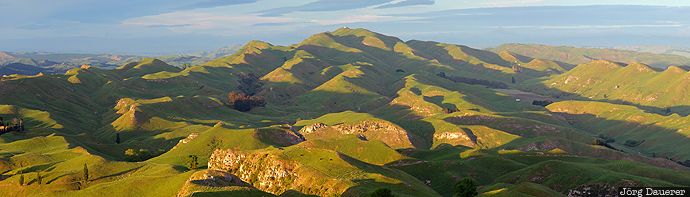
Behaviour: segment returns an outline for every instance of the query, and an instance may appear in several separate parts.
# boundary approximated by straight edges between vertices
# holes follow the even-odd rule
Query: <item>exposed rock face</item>
[[[547,151],[552,150],[556,148],[559,148],[558,143],[553,141],[547,141],[549,140],[541,142],[536,142],[525,145],[518,148],[518,150],[526,152],[533,151]]]
[[[360,136],[365,139],[370,140],[379,140],[391,147],[398,148],[409,148],[413,147],[412,143],[408,134],[405,130],[398,126],[388,122],[376,120],[367,120],[352,124],[341,124],[330,126],[320,123],[316,123],[302,128],[299,132],[305,136],[307,140],[311,137],[328,137],[334,133],[344,135],[352,134]]]
[[[314,124],[307,126],[303,127],[299,132],[304,135],[305,134],[310,134],[316,132],[316,131],[326,127],[328,127],[329,126],[322,123],[314,123]]]
[[[465,146],[472,147],[476,146],[476,140],[473,141],[465,132],[443,132],[439,133],[435,133],[434,136],[434,140],[437,141],[450,144],[453,145],[461,145]]]
[[[242,180],[265,192],[280,195],[292,193],[321,196],[361,196],[361,193],[351,194],[344,193],[349,189],[357,184],[356,180],[362,180],[373,175],[360,171],[349,173],[340,173],[344,171],[354,170],[354,166],[347,165],[351,158],[336,152],[319,149],[302,149],[300,154],[294,154],[296,150],[270,149],[247,151],[243,151],[216,149],[212,154],[208,162],[209,170],[225,171],[235,175]],[[320,169],[321,162],[332,162],[338,165],[339,169]],[[321,159],[314,161],[294,160],[295,157],[303,157],[307,158],[315,154]]]
[[[405,135],[407,133],[403,129],[388,123],[377,121],[363,121],[360,123],[352,125],[348,124],[343,124],[332,126],[336,129],[340,131],[345,134],[349,134],[364,133],[371,131],[375,131],[380,130],[386,133],[397,134],[401,134]]]
[[[181,142],[178,143],[185,144],[189,142],[197,137],[198,137],[199,134],[197,133],[192,133],[190,134],[185,138],[179,141]]]
[[[186,138],[180,140],[176,146],[171,149],[174,149],[181,145],[189,143],[191,141],[197,137],[198,137],[199,133],[194,132],[194,133],[189,134]]]
[[[296,163],[282,159],[270,154],[253,153],[218,149],[213,152],[208,163],[209,169],[214,170],[226,171],[237,176],[242,180],[251,184],[255,187],[261,190],[278,195],[293,188],[293,185],[298,176],[295,170],[298,167]]]

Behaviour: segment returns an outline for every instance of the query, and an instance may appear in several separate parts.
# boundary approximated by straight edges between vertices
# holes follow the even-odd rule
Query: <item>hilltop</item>
[[[579,65],[572,70],[545,80],[534,80],[523,85],[525,90],[571,99],[584,99],[636,105],[657,113],[671,114],[673,113],[686,114],[690,113],[686,106],[690,105],[690,100],[684,95],[688,95],[689,73],[684,67],[670,66],[663,70],[651,67],[645,64],[633,62],[627,65],[608,61],[599,60]]]
[[[645,107],[648,103],[625,103],[599,99],[584,99],[593,93],[543,85],[567,80],[570,75],[580,77],[576,84],[590,85],[639,81],[624,88],[631,88],[643,84],[677,84],[658,80],[683,80],[684,70],[678,66],[662,72],[638,62],[625,67],[617,63],[598,61],[579,66],[510,52],[494,52],[461,45],[417,40],[406,41],[364,29],[343,28],[313,35],[294,45],[281,46],[261,41],[250,41],[232,54],[182,68],[154,58],[139,59],[107,69],[86,65],[70,69],[63,74],[26,76],[14,75],[0,78],[0,117],[19,117],[25,121],[27,132],[10,132],[0,136],[0,190],[14,196],[91,196],[107,194],[113,196],[187,196],[206,195],[267,196],[366,196],[381,188],[388,188],[397,196],[454,196],[453,184],[464,178],[474,179],[479,186],[478,191],[482,196],[513,196],[517,195],[562,196],[593,186],[611,189],[620,186],[690,186],[689,155],[681,150],[688,145],[685,118],[652,114]],[[683,94],[668,96],[659,93],[658,102],[679,97]],[[593,73],[613,73],[606,77],[587,80]],[[570,92],[568,96],[551,95],[556,89]],[[621,93],[610,96],[622,99],[635,97]],[[620,132],[616,128],[631,128],[636,132]],[[664,144],[662,140],[675,140],[676,145]],[[85,165],[89,168],[87,180],[83,177]]]
[[[554,46],[535,44],[503,44],[490,50],[497,52],[506,51],[530,57],[551,60],[576,65],[586,63],[593,60],[604,60],[623,63],[638,62],[650,65],[659,68],[665,68],[672,65],[681,66],[690,66],[690,58],[684,56],[671,54],[658,54],[646,52],[641,52],[626,50],[598,48],[584,48],[564,46]]]

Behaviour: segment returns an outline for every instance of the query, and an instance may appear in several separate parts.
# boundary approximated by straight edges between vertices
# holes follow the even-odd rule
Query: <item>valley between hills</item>
[[[0,196],[366,196],[385,187],[396,196],[453,196],[458,181],[468,178],[476,181],[478,196],[566,196],[589,190],[611,193],[623,186],[690,186],[690,74],[682,59],[649,57],[608,60],[603,52],[566,59],[547,46],[506,45],[489,50],[431,41],[404,40],[363,29],[342,28],[331,32],[318,33],[294,45],[280,46],[260,41],[248,42],[234,54],[184,67],[174,66],[158,59],[144,58],[109,69],[88,65],[70,69],[63,74],[7,75],[0,78],[0,116],[9,124],[13,118],[21,118],[24,131],[9,129],[0,135]]]

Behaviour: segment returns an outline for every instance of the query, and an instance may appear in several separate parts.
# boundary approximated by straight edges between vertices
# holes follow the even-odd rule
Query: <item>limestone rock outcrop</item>
[[[316,123],[303,127],[299,132],[308,140],[311,138],[323,138],[334,137],[340,135],[347,135],[351,134],[361,136],[360,138],[370,140],[378,140],[393,148],[412,148],[413,146],[411,138],[407,131],[400,127],[387,121],[377,120],[366,120],[356,123],[346,123],[329,126],[322,123]]]

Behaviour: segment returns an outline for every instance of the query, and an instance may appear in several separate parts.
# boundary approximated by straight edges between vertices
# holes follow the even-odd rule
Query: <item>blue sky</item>
[[[594,1],[580,0],[569,1],[561,0],[145,0],[0,0],[0,51],[28,51],[141,54],[167,54],[207,50],[257,39],[277,44],[291,44],[299,41],[314,33],[333,30],[339,27],[362,27],[405,39],[433,40],[467,45],[482,48],[513,42],[584,46],[661,45],[690,46],[690,1],[682,0],[598,0]]]

